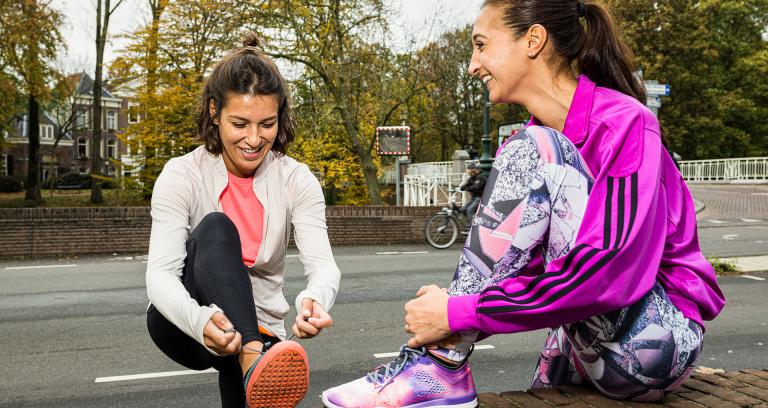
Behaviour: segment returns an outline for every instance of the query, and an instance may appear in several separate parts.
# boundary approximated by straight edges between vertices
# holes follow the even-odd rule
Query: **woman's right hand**
[[[220,355],[230,355],[238,353],[241,348],[242,337],[239,332],[234,331],[234,326],[222,312],[215,312],[206,324],[204,328],[204,344],[215,352]]]

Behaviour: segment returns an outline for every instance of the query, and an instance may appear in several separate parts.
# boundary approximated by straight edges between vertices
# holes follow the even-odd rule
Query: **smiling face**
[[[218,126],[222,149],[222,154],[227,170],[235,176],[246,178],[253,175],[271,149],[278,133],[278,104],[277,97],[273,95],[229,94],[220,113],[217,117],[214,105],[209,106],[214,124]]]
[[[473,31],[473,52],[468,71],[471,75],[479,77],[484,83],[488,89],[491,103],[520,103],[521,86],[530,68],[529,45],[525,35],[516,38],[513,32],[504,26],[502,8],[487,5],[481,11],[474,24]]]

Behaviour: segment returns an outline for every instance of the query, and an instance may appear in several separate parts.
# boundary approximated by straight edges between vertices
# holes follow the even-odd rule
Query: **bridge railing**
[[[741,158],[709,160],[681,161],[679,162],[682,175],[685,180],[691,182],[720,182],[743,181],[753,181],[768,180],[768,157],[756,157],[754,158]]]
[[[465,173],[444,173],[446,174],[428,175],[406,175],[404,179],[404,196],[403,205],[408,206],[441,206],[448,205],[451,194],[449,190],[454,189],[459,187],[467,177]],[[456,201],[457,205],[462,205],[466,197],[466,194],[460,194]]]

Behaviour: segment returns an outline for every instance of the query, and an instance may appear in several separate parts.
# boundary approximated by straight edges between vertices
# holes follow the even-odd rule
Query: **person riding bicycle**
[[[467,231],[472,224],[472,220],[476,212],[486,185],[486,178],[481,174],[481,170],[477,164],[472,163],[467,164],[466,171],[470,177],[460,186],[460,190],[469,192],[471,194],[471,198],[463,204],[460,210],[467,218]]]

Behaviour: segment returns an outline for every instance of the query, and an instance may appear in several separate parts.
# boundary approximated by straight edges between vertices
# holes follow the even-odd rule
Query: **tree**
[[[664,133],[671,143],[671,147],[687,159],[698,159],[760,155],[768,154],[768,109],[765,79],[768,75],[766,60],[768,45],[763,35],[768,25],[768,0],[685,0],[670,2],[650,2],[642,0],[611,0],[617,18],[644,71],[645,78],[658,80],[671,85],[671,96],[664,99],[659,119]]]
[[[97,0],[96,21],[96,35],[95,39],[96,49],[96,60],[93,90],[93,128],[91,148],[91,174],[92,178],[90,203],[101,204],[103,201],[101,186],[102,179],[101,174],[101,157],[100,157],[102,121],[102,108],[101,103],[102,99],[103,79],[103,58],[105,46],[109,32],[109,21],[112,15],[124,0],[117,0],[112,7],[111,0]]]
[[[267,53],[273,57],[303,66],[307,71],[308,76],[318,82],[327,94],[345,134],[346,141],[351,147],[363,173],[370,203],[382,204],[377,175],[377,167],[372,156],[374,121],[361,120],[371,111],[360,109],[364,102],[362,98],[371,97],[365,91],[376,84],[379,77],[378,66],[369,64],[384,61],[380,56],[385,47],[376,46],[375,35],[383,33],[386,23],[382,0],[322,0],[310,3],[296,0],[283,0],[271,2],[269,23],[274,25],[265,28],[264,33],[270,34]]]
[[[28,122],[29,155],[26,191],[26,199],[38,203],[42,202],[40,187],[40,142],[39,127],[40,105],[50,96],[47,84],[55,75],[51,65],[62,45],[62,39],[59,29],[62,19],[61,15],[51,7],[49,2],[36,0],[22,0],[17,2],[5,1],[0,2],[0,36],[4,39],[0,46],[0,66],[2,73],[0,80],[5,88],[10,83],[17,82],[20,86],[20,92],[26,99]]]

